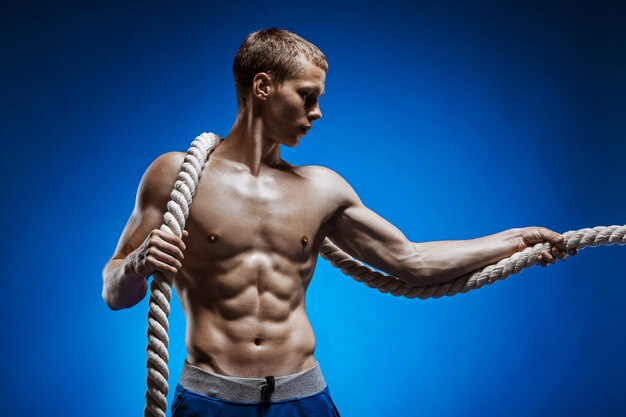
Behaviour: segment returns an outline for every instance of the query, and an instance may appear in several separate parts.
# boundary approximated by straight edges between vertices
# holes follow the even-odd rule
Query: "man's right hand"
[[[186,247],[182,239],[171,233],[162,231],[159,229],[153,229],[139,247],[128,255],[128,261],[130,269],[139,276],[148,277],[156,271],[160,271],[164,273],[176,275],[181,268],[184,257],[183,253]],[[183,229],[183,238],[188,237],[188,232]]]

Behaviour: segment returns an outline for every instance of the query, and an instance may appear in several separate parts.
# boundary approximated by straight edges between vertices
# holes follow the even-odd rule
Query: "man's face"
[[[302,136],[304,136],[311,127],[314,120],[320,119],[322,115],[319,105],[319,97],[324,94],[326,72],[306,60],[302,60],[302,73],[296,78],[286,80],[282,84],[275,86],[266,106],[265,119],[268,135],[275,141],[291,147],[296,146]]]

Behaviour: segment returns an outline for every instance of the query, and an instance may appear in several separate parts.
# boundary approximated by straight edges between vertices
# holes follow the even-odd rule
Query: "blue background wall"
[[[335,169],[351,183],[366,204],[399,227],[413,241],[472,238],[513,227],[543,225],[558,231],[625,223],[626,38],[624,9],[608,3],[574,2],[512,6],[453,2],[304,2],[299,4],[238,2],[109,2],[3,4],[1,18],[2,252],[3,280],[0,408],[2,415],[135,416],[142,412],[145,387],[146,300],[129,310],[111,312],[101,300],[101,272],[131,211],[138,182],[152,159],[169,150],[184,150],[196,134],[210,130],[226,136],[237,111],[230,69],[236,49],[249,31],[276,25],[293,31],[321,47],[331,64],[321,108],[325,116],[297,149],[284,149],[284,158],[294,164],[321,164]],[[383,295],[350,280],[321,260],[308,295],[308,310],[318,341],[317,356],[342,416],[481,416],[624,415],[626,358],[624,246],[584,250],[579,256],[548,268],[536,268],[476,292],[438,300],[414,301]],[[184,357],[184,317],[176,301],[171,316],[171,385],[177,381]]]

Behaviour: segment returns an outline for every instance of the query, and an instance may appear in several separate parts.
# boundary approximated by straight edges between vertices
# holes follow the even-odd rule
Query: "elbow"
[[[117,310],[111,300],[107,285],[108,279],[108,269],[110,262],[105,265],[102,271],[101,275],[102,279],[102,289],[101,296],[103,301],[106,306],[112,310]]]
[[[129,307],[122,304],[119,289],[119,281],[116,277],[114,268],[112,266],[112,262],[106,263],[106,265],[102,271],[102,289],[101,296],[104,303],[108,308],[114,311],[123,309]]]
[[[413,243],[410,241],[405,255],[402,260],[402,274],[397,277],[412,287],[422,287],[430,285],[433,279],[436,274],[435,270],[427,265],[425,253]]]
[[[110,298],[104,288],[102,292],[102,297],[103,301],[105,304],[109,309],[114,311],[122,309],[122,307],[118,305],[115,304]]]
[[[423,287],[431,285],[435,276],[434,271],[423,266],[410,265],[412,266],[407,267],[404,276],[399,276],[400,279],[409,285],[413,287]]]
[[[104,283],[101,295],[106,306],[113,311],[131,308],[142,300],[148,292],[148,286],[145,278],[138,288],[133,290],[129,293],[128,291],[122,291],[118,287],[117,291]]]
[[[110,291],[109,291],[107,283],[108,282],[107,275],[107,267],[105,267],[102,272],[102,289],[101,296],[104,303],[109,309],[113,310],[117,310],[121,309],[117,306],[115,304],[111,297]]]
[[[124,307],[120,305],[117,298],[111,290],[110,283],[107,279],[106,275],[103,271],[103,282],[101,296],[104,303],[108,308],[114,311],[122,309]]]

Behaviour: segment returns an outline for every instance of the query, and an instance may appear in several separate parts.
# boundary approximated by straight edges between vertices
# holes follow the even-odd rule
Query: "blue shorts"
[[[176,387],[174,398],[171,409],[173,417],[284,417],[341,417],[331,397],[329,389],[324,380],[318,363],[312,368],[296,374],[280,376],[268,376],[264,378],[248,378],[227,376],[213,373],[192,365],[185,360],[179,382]]]

